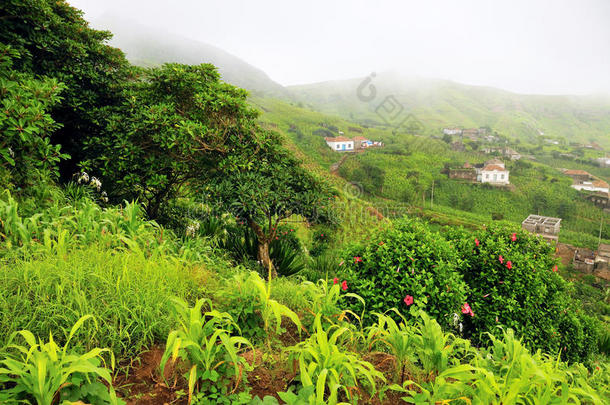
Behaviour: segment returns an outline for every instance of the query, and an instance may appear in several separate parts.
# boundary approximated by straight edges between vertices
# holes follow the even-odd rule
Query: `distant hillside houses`
[[[596,163],[601,167],[610,167],[610,157],[604,157],[596,159],[595,158]]]
[[[444,128],[443,130],[443,134],[448,135],[461,135],[462,133],[462,129],[460,128]]]
[[[326,137],[324,138],[327,144],[332,150],[340,152],[347,151],[356,151],[365,149],[371,147],[379,147],[383,146],[383,142],[372,141],[362,136],[357,136],[351,139],[344,136],[339,136],[335,137]]]
[[[509,147],[487,147],[483,149],[483,152],[487,154],[492,154],[496,153],[504,156],[510,159],[511,160],[517,160],[521,159],[522,155],[513,149]]]
[[[484,140],[488,142],[495,142],[497,139],[497,137],[488,133],[488,128],[485,127],[464,129],[457,127],[448,127],[443,129],[443,135],[455,136],[454,135],[469,139],[472,141]]]
[[[476,182],[498,186],[510,185],[509,171],[505,167],[505,163],[498,159],[493,159],[482,164],[473,166],[467,162],[460,168],[449,169],[449,178],[464,180],[472,182]]]
[[[570,186],[577,190],[598,193],[603,193],[607,194],[610,190],[610,185],[603,180],[585,171],[581,170],[563,170],[563,174],[572,178],[574,183]]]

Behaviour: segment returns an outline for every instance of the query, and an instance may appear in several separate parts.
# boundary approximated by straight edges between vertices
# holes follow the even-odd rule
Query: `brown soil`
[[[127,405],[153,405],[176,404],[181,405],[187,403],[188,399],[187,397],[178,398],[175,392],[182,389],[184,393],[188,392],[186,386],[182,385],[178,378],[174,376],[176,374],[172,364],[168,363],[165,370],[165,375],[168,383],[161,377],[158,369],[164,351],[163,347],[155,346],[148,351],[142,353],[138,359],[134,361],[128,373],[120,375],[115,378],[114,385],[117,389],[118,394],[127,402]]]
[[[244,353],[243,357],[250,365],[254,365],[254,370],[248,373],[248,385],[250,388],[250,392],[253,398],[258,396],[261,400],[266,396],[273,396],[281,402],[277,392],[282,392],[288,390],[288,385],[292,382],[296,375],[294,371],[289,368],[286,368],[286,364],[281,364],[276,356],[268,361],[264,361],[262,352],[256,350],[255,352],[249,351]]]
[[[556,257],[560,258],[561,262],[566,266],[571,264],[573,259],[576,248],[570,245],[561,243],[557,243]]]

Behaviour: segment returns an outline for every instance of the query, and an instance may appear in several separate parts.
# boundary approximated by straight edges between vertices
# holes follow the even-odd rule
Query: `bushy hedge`
[[[358,294],[365,300],[368,318],[375,312],[383,312],[393,307],[409,309],[412,314],[422,309],[432,315],[444,326],[453,324],[453,313],[459,313],[467,295],[467,286],[459,272],[461,260],[458,254],[440,234],[433,232],[421,221],[404,219],[396,222],[394,227],[380,234],[366,246],[353,246],[345,253],[344,264],[349,291]],[[412,297],[412,303],[408,304],[411,299],[404,300],[408,296]]]
[[[572,361],[584,360],[596,351],[598,332],[597,321],[582,312],[581,304],[570,297],[570,285],[557,272],[557,261],[554,256],[554,247],[537,237],[512,225],[492,225],[485,231],[471,233],[459,228],[449,228],[444,235],[455,247],[463,262],[459,269],[469,288],[468,300],[476,316],[469,318],[465,325],[465,332],[476,343],[486,340],[485,331],[500,337],[503,332],[495,326],[511,327],[532,347],[551,353],[562,352],[562,358]]]
[[[561,352],[562,359],[573,361],[586,361],[596,352],[599,333],[598,321],[582,312],[580,303],[570,297],[570,285],[557,274],[553,247],[537,237],[510,225],[492,225],[488,229],[472,233],[460,228],[446,228],[442,234],[433,231],[423,221],[404,218],[397,221],[392,229],[383,232],[365,246],[354,246],[346,250],[344,256],[345,276],[348,281],[349,290],[363,297],[369,313],[386,311],[395,306],[411,312],[421,309],[433,315],[442,326],[452,328],[477,344],[488,343],[488,332],[500,338],[503,328],[513,328],[529,347],[551,353]]]

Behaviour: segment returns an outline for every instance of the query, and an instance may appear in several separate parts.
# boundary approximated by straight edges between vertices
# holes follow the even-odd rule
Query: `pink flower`
[[[355,263],[357,263],[362,262],[362,261],[361,257],[357,256],[355,257],[354,258]]]
[[[404,303],[408,306],[412,305],[414,301],[414,298],[410,295],[406,295],[404,299],[403,298]]]
[[[498,323],[498,316],[495,317],[495,322]]]
[[[346,291],[348,289],[347,282],[344,280],[341,284],[341,289],[342,287],[343,291]]]
[[[511,239],[514,243],[517,239],[516,233],[513,233]]]
[[[506,266],[508,269],[512,269],[512,262],[510,261],[509,260],[506,264]]]
[[[478,239],[476,237],[475,239],[475,245],[478,247],[480,243]]]
[[[474,315],[474,314],[471,308],[468,303],[464,303],[461,309],[462,313],[468,315],[470,315],[472,318]]]
[[[342,266],[344,263],[343,259],[339,264],[339,266]]]
[[[339,280],[336,276],[333,280],[333,284],[337,284],[339,281]]]
[[[502,255],[500,255],[499,258],[500,263],[504,263],[504,259]]]
[[[555,265],[552,270],[553,272],[557,272],[558,271],[558,267],[559,266]]]

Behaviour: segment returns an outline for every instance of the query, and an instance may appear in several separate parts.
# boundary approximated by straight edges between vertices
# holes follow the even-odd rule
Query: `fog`
[[[365,76],[374,71],[394,70],[413,75],[453,80],[461,83],[492,86],[520,93],[539,94],[571,94],[610,93],[610,0],[583,0],[437,1],[349,1],[311,0],[307,2],[226,0],[180,0],[176,1],[140,0],[69,0],[70,4],[84,10],[86,18],[91,21],[109,14],[217,46],[263,70],[274,80],[284,85],[297,84]]]

